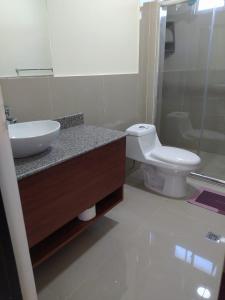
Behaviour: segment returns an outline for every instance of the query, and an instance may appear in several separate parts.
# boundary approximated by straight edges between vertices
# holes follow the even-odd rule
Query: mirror
[[[127,74],[138,73],[139,31],[139,0],[94,0],[90,1],[76,0],[1,0],[0,5],[0,77],[32,76],[52,74],[54,69],[54,76],[69,76],[115,74]]]
[[[45,75],[52,74],[52,67],[50,49],[48,30],[47,19],[46,0],[1,0],[0,5],[0,77],[30,76],[37,75]]]

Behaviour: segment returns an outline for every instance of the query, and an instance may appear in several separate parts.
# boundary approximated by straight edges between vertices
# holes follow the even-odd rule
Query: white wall
[[[76,0],[47,0],[49,29],[50,35],[53,67],[55,76],[82,76],[112,74],[129,74],[138,73],[139,39],[139,18],[140,16],[138,0],[128,0],[124,1],[118,0],[94,0],[90,1]]]

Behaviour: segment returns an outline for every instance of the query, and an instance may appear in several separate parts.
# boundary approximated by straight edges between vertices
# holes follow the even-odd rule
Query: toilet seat
[[[200,162],[200,157],[195,154],[189,151],[182,149],[173,147],[163,146],[159,146],[161,147],[157,147],[151,152],[151,156],[155,159],[168,163],[184,166],[195,166],[199,164]]]

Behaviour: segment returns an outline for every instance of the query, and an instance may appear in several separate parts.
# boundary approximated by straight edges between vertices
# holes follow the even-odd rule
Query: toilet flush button
[[[147,135],[151,133],[155,133],[155,129],[156,130],[154,125],[146,124],[142,123],[144,124],[137,124],[133,125],[127,129],[126,128],[126,133],[127,131],[128,135],[139,136]]]
[[[142,129],[148,129],[148,127],[143,125],[141,125],[137,128]]]

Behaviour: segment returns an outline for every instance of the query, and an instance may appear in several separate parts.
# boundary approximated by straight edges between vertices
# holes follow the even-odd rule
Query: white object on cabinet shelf
[[[94,0],[90,1],[76,0],[47,0],[49,28],[50,36],[53,67],[55,76],[72,76],[93,75],[138,73],[139,49],[139,21],[140,13],[138,0],[128,0],[124,1],[118,0]]]
[[[96,207],[95,205],[93,206],[88,209],[84,211],[80,214],[79,213],[78,219],[82,221],[88,221],[96,217]]]

